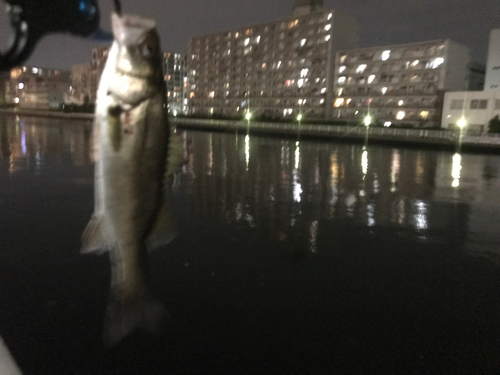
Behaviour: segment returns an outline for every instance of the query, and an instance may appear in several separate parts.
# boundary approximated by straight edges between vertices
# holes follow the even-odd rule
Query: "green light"
[[[245,117],[246,117],[247,120],[250,120],[251,118],[251,114],[252,113],[248,112]]]

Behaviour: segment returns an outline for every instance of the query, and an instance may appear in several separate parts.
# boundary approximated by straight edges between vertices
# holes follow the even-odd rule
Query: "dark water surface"
[[[166,335],[155,339],[137,332],[113,350],[102,349],[101,332],[109,288],[110,268],[107,256],[79,255],[80,237],[93,209],[93,166],[90,160],[91,131],[89,123],[0,116],[0,333],[25,374],[238,374],[242,373],[325,374],[413,374],[500,373],[500,157],[368,146],[288,140],[229,134],[176,131],[176,142],[182,146],[186,163],[172,180],[172,195],[180,233],[170,245],[150,254],[154,286],[173,318]]]

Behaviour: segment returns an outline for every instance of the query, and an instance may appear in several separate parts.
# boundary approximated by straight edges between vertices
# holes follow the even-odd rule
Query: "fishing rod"
[[[6,4],[6,10],[14,33],[6,51],[0,52],[0,71],[7,71],[20,65],[30,57],[40,39],[47,34],[56,33],[69,33],[76,36],[88,37],[94,40],[111,41],[113,36],[100,28],[100,11],[96,0],[4,0]],[[115,12],[120,15],[122,10],[120,0],[113,0]]]

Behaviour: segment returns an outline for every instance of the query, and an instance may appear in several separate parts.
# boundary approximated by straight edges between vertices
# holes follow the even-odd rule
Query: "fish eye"
[[[142,56],[147,58],[151,57],[153,53],[153,49],[151,45],[148,43],[143,43],[143,44],[139,46],[139,51]]]

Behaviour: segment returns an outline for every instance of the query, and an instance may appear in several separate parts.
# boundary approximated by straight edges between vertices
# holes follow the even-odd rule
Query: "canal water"
[[[104,350],[101,343],[103,318],[109,290],[110,266],[107,256],[79,255],[80,237],[93,209],[93,167],[90,157],[91,123],[27,117],[0,117],[0,333],[24,374],[183,374],[187,373],[388,374],[496,373],[500,372],[500,159],[496,156],[348,144],[230,134],[176,130],[173,140],[179,159],[185,161],[168,180],[178,232],[171,244],[149,255],[154,287],[173,318],[165,334],[155,338],[138,332],[113,349]]]

